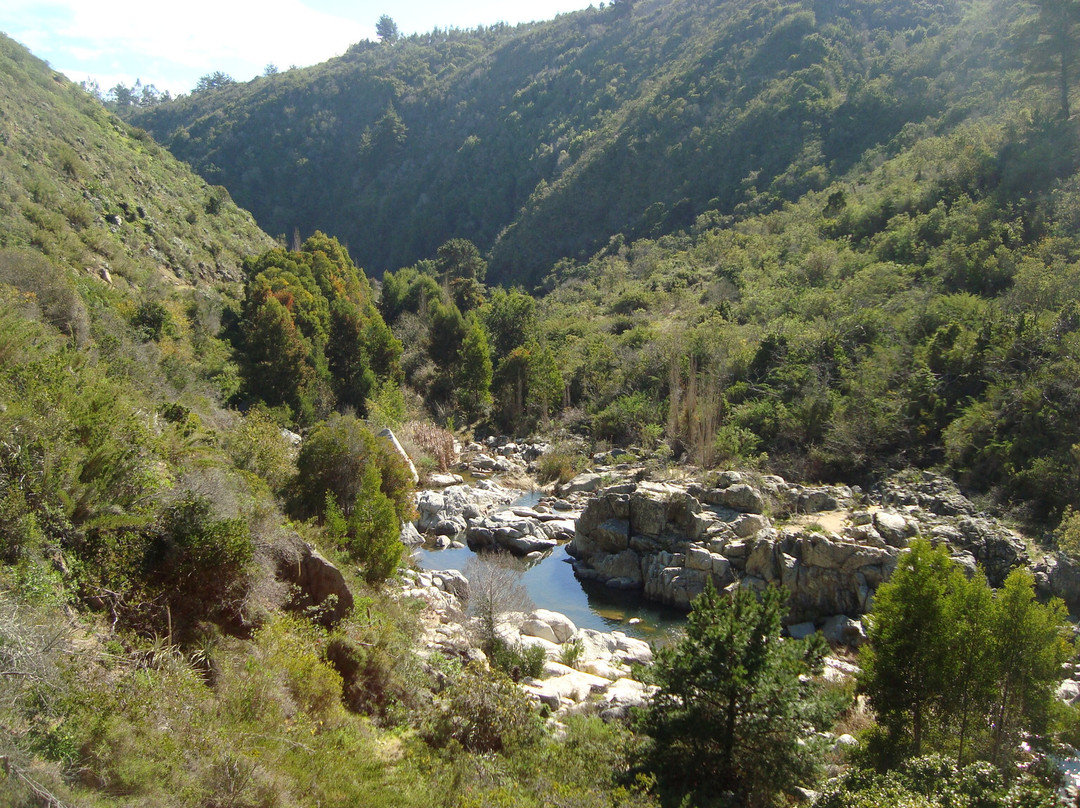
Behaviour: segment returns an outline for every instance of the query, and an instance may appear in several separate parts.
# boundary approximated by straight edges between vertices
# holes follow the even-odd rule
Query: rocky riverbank
[[[651,692],[650,688],[630,677],[632,665],[652,663],[652,650],[649,644],[619,632],[604,632],[578,627],[566,616],[549,610],[539,609],[528,612],[509,612],[499,615],[496,634],[511,647],[541,647],[546,658],[542,677],[523,680],[522,688],[557,717],[587,713],[599,714],[606,720],[625,718],[632,707],[643,705]],[[458,571],[409,571],[404,572],[401,596],[422,599],[426,605],[423,617],[424,635],[421,643],[422,653],[429,655],[436,653],[465,661],[486,659],[477,639],[481,634],[477,620],[466,616],[469,588],[468,580]]]
[[[947,545],[958,562],[972,571],[979,564],[996,587],[1017,566],[1033,566],[1042,588],[1075,604],[1078,592],[1070,585],[1076,566],[1060,559],[1046,558],[1033,563],[1024,539],[999,521],[982,514],[947,479],[924,473],[897,475],[869,494],[846,486],[800,486],[776,477],[727,472],[712,476],[707,482],[662,483],[628,481],[597,489],[586,502],[568,551],[578,559],[574,569],[581,578],[601,581],[612,587],[640,589],[646,597],[685,608],[710,580],[718,589],[782,584],[790,594],[787,624],[799,632],[829,626],[831,640],[857,643],[859,630],[853,621],[870,608],[876,587],[890,575],[909,540],[917,534]],[[589,478],[571,481],[569,488],[580,488]]]

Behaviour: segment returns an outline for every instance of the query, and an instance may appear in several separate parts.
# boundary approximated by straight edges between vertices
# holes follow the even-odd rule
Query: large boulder
[[[354,605],[354,597],[341,572],[335,565],[295,535],[291,541],[283,543],[277,548],[276,573],[279,579],[295,586],[297,595],[289,602],[294,608],[307,609],[315,606],[322,622],[327,625],[335,624],[345,617]]]
[[[873,525],[879,536],[891,546],[899,548],[906,546],[908,538],[915,534],[916,528],[899,513],[884,511],[880,511],[873,514]]]
[[[523,635],[540,637],[556,644],[564,644],[572,639],[578,630],[573,622],[563,614],[544,609],[537,609],[527,617],[520,630]]]
[[[1057,597],[1062,599],[1073,614],[1080,612],[1080,561],[1064,554],[1056,553],[1043,557],[1033,568],[1037,592],[1041,598]]]
[[[764,508],[764,500],[760,492],[746,483],[738,483],[718,491],[715,498],[717,504],[730,509],[744,513],[761,514]]]
[[[990,518],[964,516],[957,519],[954,527],[950,532],[950,543],[955,548],[969,552],[981,566],[991,586],[1000,588],[1010,572],[1017,567],[1029,565],[1030,561],[1024,542],[1018,534]]]

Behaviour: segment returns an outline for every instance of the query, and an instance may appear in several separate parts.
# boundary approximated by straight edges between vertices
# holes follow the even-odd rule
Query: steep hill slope
[[[687,226],[708,208],[729,214],[766,209],[841,176],[867,148],[888,143],[909,121],[937,120],[946,128],[1012,90],[1020,61],[1005,41],[1027,6],[997,2],[865,2],[649,0],[564,15],[546,24],[465,32],[441,32],[382,45],[362,43],[326,64],[204,92],[134,113],[134,120],[212,181],[224,184],[273,233],[324,229],[346,240],[359,263],[375,273],[414,263],[451,237],[467,237],[491,255],[494,280],[534,280],[557,259],[588,255],[618,232],[630,238],[661,235]]]
[[[105,111],[98,101],[62,77],[11,39],[0,39],[0,248],[35,248],[58,266],[96,275],[108,273],[117,285],[144,286],[155,276],[172,283],[182,282],[238,280],[241,257],[273,244],[246,212],[236,208],[225,189],[210,187],[147,136]]]

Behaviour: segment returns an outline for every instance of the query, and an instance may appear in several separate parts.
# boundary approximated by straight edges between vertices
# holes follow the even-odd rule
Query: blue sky
[[[292,65],[307,66],[340,54],[352,43],[375,38],[375,23],[381,14],[390,14],[403,34],[422,33],[437,27],[469,28],[503,21],[511,24],[553,18],[558,14],[588,7],[588,0],[538,0],[524,5],[486,0],[396,0],[392,3],[361,0],[175,0],[0,0],[0,29],[73,80],[96,79],[104,91],[120,82],[131,86],[137,78],[174,93],[190,91],[200,76],[219,70],[245,81],[263,72],[269,62],[283,70]]]

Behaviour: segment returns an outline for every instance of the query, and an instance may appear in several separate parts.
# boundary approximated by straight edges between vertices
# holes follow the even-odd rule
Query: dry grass
[[[457,461],[458,456],[454,446],[454,435],[449,431],[439,427],[429,421],[414,420],[403,425],[398,436],[403,446],[419,469],[423,465],[431,465],[443,472],[449,471]]]

